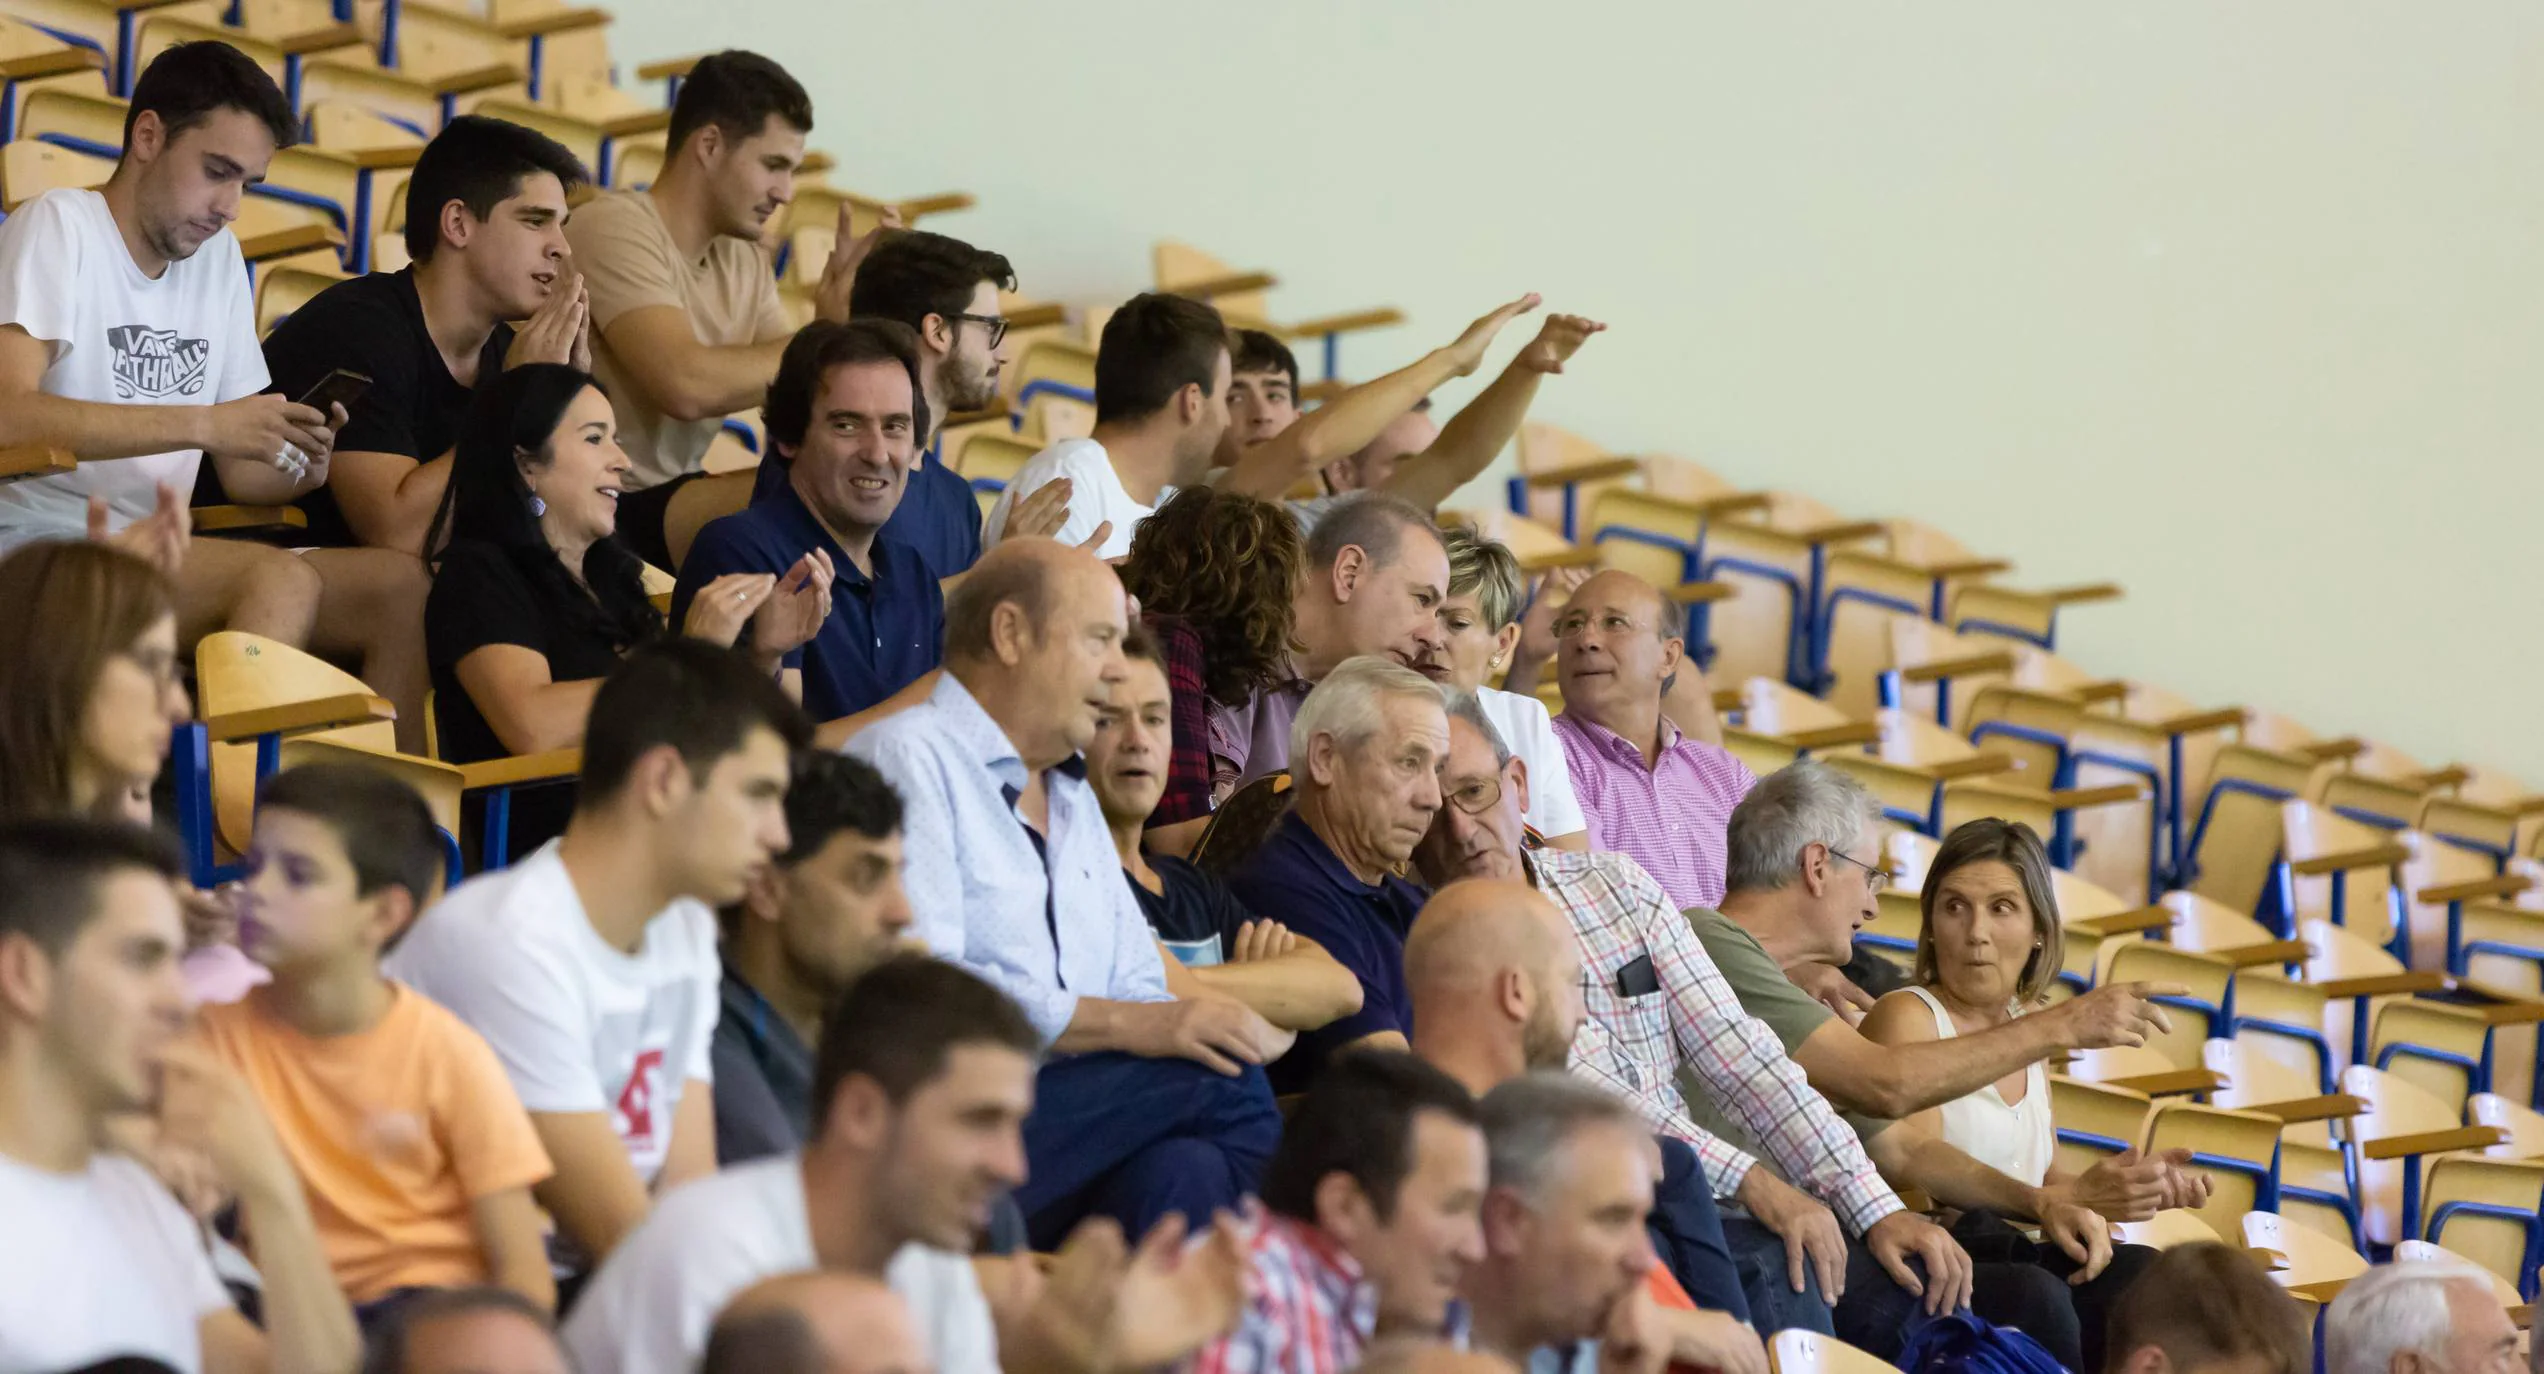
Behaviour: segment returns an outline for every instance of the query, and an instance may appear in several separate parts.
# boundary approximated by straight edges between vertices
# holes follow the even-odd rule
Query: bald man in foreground
[[[1576,795],[1588,822],[1591,851],[1628,854],[1656,879],[1678,909],[1717,907],[1724,892],[1727,818],[1757,780],[1746,767],[1716,745],[1684,735],[1663,711],[1663,695],[1685,661],[1681,611],[1648,583],[1628,572],[1600,572],[1577,589],[1555,620],[1557,670],[1566,710],[1552,724],[1561,741]]]
[[[1567,919],[1551,902],[1523,881],[1479,877],[1444,886],[1426,905],[1406,946],[1404,975],[1414,1010],[1413,1050],[1480,1096],[1533,1071],[1562,1069],[1585,1025],[1581,962]],[[1679,1183],[1679,1196],[1655,1194],[1647,1226],[1654,1251],[1677,1284],[1719,1310],[1657,1310],[1645,1315],[1668,1334],[1671,1362],[1741,1374],[1765,1374],[1768,1365],[1758,1334],[1750,1329],[1740,1286],[1701,1174],[1673,1179],[1654,1158],[1654,1186]]]
[[[933,1374],[907,1304],[889,1286],[869,1277],[835,1271],[811,1271],[767,1279],[739,1293],[716,1320],[700,1368],[702,1374]]]
[[[904,882],[917,940],[997,986],[1025,1011],[1049,1050],[1024,1133],[1031,1180],[1016,1193],[1035,1249],[1053,1251],[1082,1217],[1109,1215],[1135,1237],[1172,1212],[1199,1228],[1251,1192],[1279,1134],[1279,1116],[1260,1066],[1287,1050],[1291,1037],[1239,1002],[1200,991],[1178,998],[1156,941],[1119,865],[1107,822],[1080,757],[1128,669],[1121,647],[1128,623],[1125,595],[1111,568],[1085,551],[1040,538],[1002,541],[976,564],[947,600],[943,673],[925,702],[866,726],[847,746],[882,772],[904,802]]]

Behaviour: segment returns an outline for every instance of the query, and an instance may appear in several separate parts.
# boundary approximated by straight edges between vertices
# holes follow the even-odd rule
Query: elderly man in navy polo
[[[1045,1036],[1050,1050],[1024,1131],[1030,1179],[1016,1194],[1037,1249],[1053,1249],[1080,1218],[1110,1215],[1134,1235],[1171,1211],[1198,1225],[1251,1192],[1279,1134],[1279,1116],[1260,1066],[1287,1050],[1291,1038],[1236,1000],[1209,993],[1170,970],[1123,872],[1081,756],[1125,669],[1126,597],[1112,570],[1090,553],[1036,537],[999,543],[960,582],[948,600],[943,673],[925,702],[866,727],[847,746],[887,777],[904,801],[905,885],[916,935],[938,956],[963,964],[1014,997]]]
[[[816,321],[789,342],[763,411],[771,454],[748,508],[705,525],[681,564],[671,623],[682,624],[693,596],[721,576],[738,572],[798,577],[805,559],[826,562],[834,573],[829,614],[812,640],[787,656],[784,667],[805,710],[817,721],[835,720],[875,705],[937,666],[945,612],[940,584],[919,551],[883,529],[903,501],[918,437],[928,423],[915,340],[907,328],[889,321],[859,320],[844,324]]]
[[[1407,1049],[1412,1013],[1403,978],[1403,945],[1426,894],[1400,875],[1443,802],[1439,779],[1448,754],[1449,729],[1440,688],[1420,674],[1378,655],[1343,661],[1306,695],[1293,721],[1289,755],[1295,803],[1270,837],[1231,874],[1228,882],[1248,909],[1275,915],[1299,935],[1316,942],[1361,978],[1364,994],[1360,1011],[1302,1036],[1292,1052],[1273,1066],[1272,1081],[1280,1093],[1302,1091],[1331,1054],[1357,1047]]]

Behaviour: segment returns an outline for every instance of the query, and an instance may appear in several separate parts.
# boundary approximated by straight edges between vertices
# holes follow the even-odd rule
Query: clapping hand
[[[542,305],[517,330],[504,358],[507,369],[531,363],[563,364],[590,371],[588,320],[589,305],[588,288],[581,274],[566,264]]]
[[[682,633],[726,647],[732,647],[743,627],[776,590],[777,577],[770,574],[734,573],[716,578],[694,596],[688,608]]]
[[[764,657],[781,656],[805,644],[817,635],[830,613],[835,567],[825,550],[814,550],[805,554],[776,584],[753,618],[753,649]]]
[[[110,535],[106,532],[109,510],[103,497],[91,496],[87,512],[87,530],[90,540],[105,543],[144,560],[172,579],[180,572],[190,541],[190,513],[172,485],[162,482],[156,487],[156,506],[151,514]]]

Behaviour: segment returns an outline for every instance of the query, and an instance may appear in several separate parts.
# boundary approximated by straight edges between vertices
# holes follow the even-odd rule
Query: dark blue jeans
[[[1740,1273],[1727,1247],[1723,1224],[1699,1156],[1689,1144],[1669,1136],[1660,1136],[1664,1173],[1655,1191],[1654,1206],[1646,1224],[1657,1256],[1691,1298],[1703,1309],[1730,1313],[1744,1323],[1752,1320]]]
[[[1775,1232],[1744,1214],[1723,1215],[1720,1222],[1750,1314],[1750,1323],[1763,1339],[1785,1329],[1803,1329],[1826,1335],[1836,1334],[1830,1305],[1822,1294],[1815,1269],[1805,1265],[1805,1288],[1798,1293],[1791,1285],[1785,1244]]]
[[[1034,1108],[1023,1128],[1030,1178],[1015,1194],[1036,1250],[1055,1250],[1079,1221],[1095,1214],[1115,1218],[1133,1241],[1168,1213],[1181,1213],[1195,1227],[1206,1226],[1214,1210],[1234,1207],[1253,1190],[1280,1134],[1280,1115],[1261,1068],[1249,1067],[1238,1077],[1223,1076],[1195,1062],[1106,1052],[1053,1058],[1039,1071]]]

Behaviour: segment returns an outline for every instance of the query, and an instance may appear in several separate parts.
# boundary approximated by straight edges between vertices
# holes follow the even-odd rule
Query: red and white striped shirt
[[[1237,1330],[1199,1350],[1190,1363],[1191,1374],[1341,1374],[1356,1367],[1377,1326],[1377,1291],[1354,1258],[1313,1225],[1267,1211],[1258,1218],[1250,1241],[1251,1295]]]
[[[1727,820],[1758,779],[1723,749],[1686,737],[1664,717],[1659,721],[1663,747],[1653,765],[1646,767],[1640,745],[1569,711],[1554,720],[1594,852],[1617,852],[1634,858],[1680,909],[1718,907],[1725,893]]]

